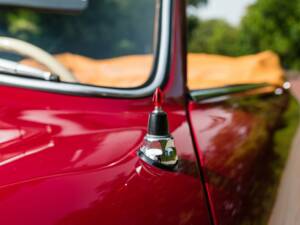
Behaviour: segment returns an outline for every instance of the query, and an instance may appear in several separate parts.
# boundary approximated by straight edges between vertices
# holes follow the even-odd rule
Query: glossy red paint
[[[277,128],[278,122],[286,101],[286,96],[271,96],[267,97],[251,96],[246,97],[233,97],[226,101],[203,103],[189,102],[189,109],[192,128],[202,166],[207,189],[215,224],[233,225],[248,224],[267,224],[271,212],[278,183],[280,166],[283,162],[278,163],[280,158],[274,150],[273,134]]]
[[[170,68],[169,80],[163,91],[166,95],[164,109],[168,114],[172,136],[174,137],[180,161],[178,172],[171,172],[160,170],[141,161],[137,155],[137,150],[141,146],[146,130],[148,114],[153,108],[152,97],[132,100],[69,96],[19,88],[0,86],[0,93],[0,133],[0,219],[2,224],[58,225],[73,224],[87,225],[98,224],[166,224],[209,224],[209,217],[203,188],[197,167],[197,161],[187,120],[184,101],[184,57],[183,52],[181,23],[183,2],[174,1],[172,54]]]

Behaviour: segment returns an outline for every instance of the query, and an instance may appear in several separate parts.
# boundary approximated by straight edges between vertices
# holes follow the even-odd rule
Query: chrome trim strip
[[[13,76],[0,74],[0,84],[4,85],[20,87],[51,92],[75,95],[84,96],[94,96],[124,98],[140,98],[150,96],[154,92],[157,87],[162,86],[167,76],[167,72],[169,68],[169,61],[171,49],[170,48],[171,43],[172,15],[172,0],[161,0],[161,21],[158,51],[156,59],[156,65],[154,65],[154,71],[153,75],[154,77],[147,86],[142,86],[142,87],[126,89],[101,87],[73,83],[57,82],[51,82]]]
[[[218,88],[213,88],[198,90],[190,91],[190,96],[192,100],[197,102],[209,99],[214,98],[240,93],[248,91],[262,88],[266,87],[270,87],[274,86],[274,85],[266,83],[254,83],[252,84],[243,84],[228,86],[226,86]]]

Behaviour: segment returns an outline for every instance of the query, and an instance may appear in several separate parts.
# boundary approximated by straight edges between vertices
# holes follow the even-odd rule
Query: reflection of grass
[[[287,159],[288,155],[288,151],[285,150],[291,148],[292,140],[297,130],[299,123],[300,112],[299,109],[299,105],[296,99],[292,97],[290,99],[289,105],[283,117],[283,123],[284,126],[275,133],[274,138],[275,145],[274,150],[280,157],[284,163]]]
[[[287,93],[279,96],[275,95],[263,95],[231,98],[224,104],[224,108],[233,115],[229,125],[220,130],[216,136],[211,142],[212,145],[219,146],[226,154],[226,160],[222,162],[222,168],[226,173],[226,177],[218,174],[213,171],[209,171],[209,182],[219,190],[222,194],[228,192],[229,195],[224,194],[224,198],[229,201],[233,200],[236,207],[234,208],[236,215],[234,224],[243,225],[263,225],[268,224],[269,217],[276,198],[277,191],[282,173],[288,157],[293,139],[297,129],[300,115],[298,104],[296,100]],[[240,137],[239,128],[247,127],[249,132]],[[232,138],[228,152],[222,144],[227,142],[229,136]],[[225,210],[220,203],[216,210]],[[234,187],[241,187],[242,192],[235,191]],[[242,170],[237,169],[237,165],[245,165]],[[226,213],[231,213],[228,209]]]
[[[288,157],[293,139],[298,127],[300,112],[298,102],[288,95],[276,96],[269,95],[262,98],[251,97],[229,102],[230,105],[239,105],[236,109],[243,113],[249,113],[254,119],[248,122],[252,124],[252,128],[244,142],[237,146],[233,154],[224,165],[225,166],[234,168],[237,163],[246,161],[253,166],[251,170],[251,175],[247,178],[251,180],[251,187],[248,194],[244,197],[243,201],[248,203],[244,205],[243,211],[248,213],[236,224],[251,225],[264,225],[268,223],[269,216],[275,201],[278,187],[282,173]],[[234,175],[238,176],[238,172]]]
[[[271,162],[270,169],[272,170],[274,178],[274,188],[270,187],[266,190],[265,194],[266,194],[263,204],[267,209],[271,209],[275,202],[278,188],[284,167],[287,162],[294,136],[295,136],[299,123],[299,104],[295,98],[290,97],[289,103],[287,108],[282,118],[282,125],[274,134],[273,140],[274,144],[273,151],[277,158],[272,164]],[[268,218],[264,218],[267,220],[269,219],[269,215]],[[264,222],[267,224],[267,221]]]
[[[278,129],[279,121],[282,121],[282,115],[286,108],[287,104],[288,97],[287,95],[279,96],[268,95],[264,97],[256,96],[251,96],[247,98],[235,99],[228,103],[232,105],[237,105],[235,118],[239,117],[238,116],[237,112],[239,112],[240,116],[244,116],[244,120],[249,114],[248,120],[242,122],[247,124],[251,123],[251,128],[248,134],[247,138],[242,139],[243,141],[236,148],[234,152],[231,157],[227,160],[226,165],[228,166],[232,165],[235,166],[239,162],[243,161],[256,160],[257,157],[268,150],[273,151],[273,140],[274,134]],[[242,125],[241,121],[237,121],[237,124]]]
[[[273,142],[271,151],[267,152],[268,155],[262,169],[265,169],[264,173],[257,179],[255,193],[259,193],[259,198],[253,200],[253,212],[257,219],[255,223],[250,223],[253,224],[262,225],[267,224],[272,208],[275,202],[278,188],[284,167],[287,161],[293,139],[296,133],[299,123],[300,114],[298,102],[292,97],[290,97],[288,105],[281,118],[281,126],[276,129],[273,135],[272,143]],[[248,224],[247,222],[242,224]]]

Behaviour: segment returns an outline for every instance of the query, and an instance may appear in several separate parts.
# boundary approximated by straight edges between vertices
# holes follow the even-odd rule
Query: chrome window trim
[[[0,74],[0,85],[19,87],[50,92],[74,95],[84,96],[126,98],[140,98],[152,95],[156,88],[164,84],[168,74],[171,42],[172,16],[172,0],[160,0],[161,8],[161,15],[158,36],[159,40],[157,53],[155,55],[155,62],[153,66],[153,72],[147,83],[141,87],[124,89],[125,88],[119,88],[101,87],[76,83],[56,82],[52,82],[9,75]]]
[[[218,98],[231,95],[245,92],[262,88],[267,87],[274,87],[274,85],[267,83],[244,83],[246,84],[241,84],[228,86],[213,88],[212,88],[197,90],[190,91],[189,96],[190,94],[191,99],[196,102],[200,102],[206,100],[214,98]]]

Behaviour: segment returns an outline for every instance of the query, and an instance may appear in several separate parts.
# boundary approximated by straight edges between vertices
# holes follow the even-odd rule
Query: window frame
[[[157,47],[154,56],[154,61],[151,75],[146,83],[141,86],[133,88],[120,88],[96,86],[78,83],[54,82],[16,76],[0,73],[0,84],[8,86],[19,87],[30,89],[64,94],[81,96],[100,97],[125,98],[140,98],[152,95],[157,87],[163,87],[167,80],[170,60],[171,48],[170,50],[172,36],[171,32],[172,28],[172,0],[159,0],[160,6],[158,33],[157,38]]]

